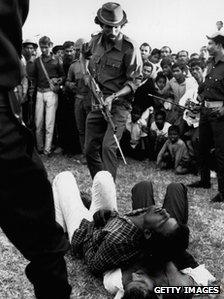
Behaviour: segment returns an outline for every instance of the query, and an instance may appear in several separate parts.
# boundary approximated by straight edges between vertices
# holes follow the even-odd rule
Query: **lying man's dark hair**
[[[167,262],[175,260],[176,257],[182,253],[188,248],[189,242],[189,228],[185,225],[179,224],[175,231],[166,236],[159,233],[153,233],[149,239],[145,241],[143,257],[147,264],[150,260],[152,272],[155,266],[155,269],[162,269]]]

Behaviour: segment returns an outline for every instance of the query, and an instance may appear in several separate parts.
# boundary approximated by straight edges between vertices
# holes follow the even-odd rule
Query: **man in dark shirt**
[[[37,89],[37,93],[35,111],[36,138],[37,148],[38,152],[46,155],[50,155],[52,150],[52,143],[55,121],[56,112],[58,104],[58,95],[51,87],[49,83],[49,79],[60,85],[65,78],[63,68],[58,58],[57,58],[51,53],[52,43],[49,37],[44,36],[39,39],[39,44],[42,54],[34,62],[33,68],[31,74],[31,79],[34,85]],[[48,76],[48,79],[43,69],[42,64],[44,66]],[[44,126],[45,128],[45,137],[44,134]]]
[[[141,59],[139,50],[128,37],[121,33],[121,29],[127,22],[126,14],[118,3],[108,2],[99,9],[95,21],[102,29],[101,33],[93,37],[89,44],[88,54],[91,56],[89,63],[89,68],[91,73],[99,85],[105,99],[105,104],[111,113],[113,121],[117,129],[116,132],[117,139],[120,140],[124,130],[130,107],[130,95],[137,89],[137,78],[141,77]],[[85,151],[88,166],[92,179],[97,172],[103,169],[108,170],[116,179],[117,163],[117,155],[116,157],[117,146],[113,136],[114,133],[111,125],[106,122],[99,108],[99,104],[96,99],[92,106],[92,110],[87,117],[86,128]]]
[[[13,90],[21,81],[21,70],[20,63],[22,40],[22,26],[28,14],[29,1],[25,0],[0,0],[0,167],[1,171],[0,178],[0,200],[1,204],[0,215],[0,225],[3,230],[9,239],[30,262],[26,269],[26,275],[34,287],[36,297],[40,299],[52,298],[57,299],[65,298],[69,299],[71,290],[67,280],[67,275],[65,262],[63,256],[68,248],[68,243],[64,237],[62,229],[56,224],[53,206],[53,200],[51,186],[44,167],[36,153],[33,147],[34,142],[31,133],[24,125],[20,116],[20,108]]]
[[[203,103],[200,119],[199,130],[199,150],[201,170],[201,180],[188,185],[191,187],[202,188],[210,188],[210,180],[209,159],[211,147],[214,141],[215,149],[215,154],[217,166],[218,188],[219,193],[210,201],[215,202],[224,202],[224,126],[224,78],[224,36],[223,32],[218,32],[209,37],[208,38],[208,50],[212,58],[208,65],[207,74],[204,82],[199,87],[198,93]]]

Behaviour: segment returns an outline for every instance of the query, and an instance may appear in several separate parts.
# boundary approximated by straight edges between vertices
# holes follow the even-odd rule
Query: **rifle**
[[[127,163],[123,153],[116,135],[117,128],[113,122],[111,114],[104,102],[103,94],[94,78],[91,74],[88,68],[86,68],[86,74],[88,75],[89,79],[89,87],[94,96],[98,102],[99,104],[99,108],[105,119],[110,125],[113,131],[113,137],[120,153],[124,163],[126,165]]]
[[[186,106],[180,105],[170,100],[165,99],[161,97],[153,95],[153,94],[148,93],[148,96],[150,96],[160,100],[164,102],[166,102],[171,103],[171,104],[176,106],[183,110],[189,110],[193,113],[197,114],[199,109],[201,108],[200,104],[195,103],[189,100],[186,104],[188,105]]]
[[[162,102],[167,102],[172,104],[178,107],[184,111],[183,115],[183,119],[188,123],[188,125],[196,124],[199,122],[200,116],[201,105],[194,102],[189,99],[187,100],[186,105],[187,106],[180,105],[169,100],[165,99],[161,97],[150,94],[148,94],[148,95],[160,100],[164,101]]]

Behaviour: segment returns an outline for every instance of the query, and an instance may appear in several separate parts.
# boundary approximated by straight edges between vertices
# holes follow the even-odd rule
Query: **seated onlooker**
[[[168,139],[163,146],[158,155],[157,160],[157,166],[162,169],[174,169],[176,174],[184,174],[188,173],[189,161],[189,155],[188,150],[183,140],[180,139],[180,132],[178,126],[170,126],[168,130]]]
[[[151,124],[149,134],[148,132],[149,144],[150,156],[154,161],[158,155],[159,152],[168,138],[168,130],[171,125],[170,123],[166,122],[166,112],[161,110],[155,113],[155,121]]]
[[[165,97],[166,95],[166,88],[168,81],[166,77],[163,73],[164,72],[158,72],[158,73],[155,79],[155,87],[157,94],[158,92],[159,97]],[[161,111],[159,110],[164,109],[164,101],[161,100],[157,98],[154,98],[154,102],[155,112],[157,111]]]
[[[157,92],[162,95],[164,92],[164,88],[166,87],[167,79],[165,75],[164,76],[163,72],[158,72],[158,73],[155,79],[155,87]]]
[[[148,142],[147,127],[148,119],[150,115],[154,111],[152,107],[148,108],[142,113],[140,107],[136,106],[134,107],[133,107],[132,111],[127,121],[126,126],[126,130],[123,135],[122,140],[122,147],[124,151],[125,154],[137,160],[143,160],[148,157]]]
[[[149,59],[150,54],[152,50],[150,45],[148,43],[144,42],[140,47],[140,51],[143,63]]]

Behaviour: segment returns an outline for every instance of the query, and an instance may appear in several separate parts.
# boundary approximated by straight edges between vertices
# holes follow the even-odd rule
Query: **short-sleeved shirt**
[[[99,85],[103,94],[107,96],[118,91],[124,87],[125,85],[129,85],[134,92],[139,85],[140,81],[142,77],[142,62],[139,50],[130,39],[121,33],[119,35],[114,45],[104,45],[102,38],[102,32],[91,39],[90,45],[90,49],[89,53],[92,54],[89,65],[90,71]]]
[[[215,58],[211,59],[208,65],[207,74],[205,78],[205,80],[200,86],[198,90],[198,92],[201,98],[205,100],[214,101],[224,101],[224,55],[216,62],[215,63]]]

